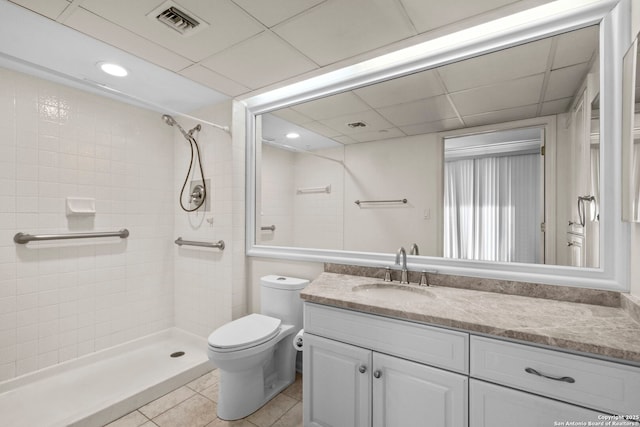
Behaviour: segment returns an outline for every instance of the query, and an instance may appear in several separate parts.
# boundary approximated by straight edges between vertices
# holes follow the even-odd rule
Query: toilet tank
[[[302,328],[303,322],[303,304],[299,295],[301,290],[309,284],[309,280],[275,275],[269,275],[261,278],[260,282],[261,288],[261,313],[265,315],[281,319],[284,323],[294,325],[297,329]]]

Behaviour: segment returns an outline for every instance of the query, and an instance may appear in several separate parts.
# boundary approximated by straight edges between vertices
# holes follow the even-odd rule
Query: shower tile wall
[[[234,248],[240,247],[239,257],[244,259],[243,244],[236,245],[232,234],[234,194],[243,193],[243,188],[234,187],[232,172],[232,139],[227,133],[203,123],[201,132],[195,134],[201,150],[205,177],[211,182],[207,189],[211,202],[210,211],[186,213],[178,206],[178,196],[187,172],[191,153],[189,145],[181,134],[176,129],[174,137],[175,174],[172,199],[175,213],[175,237],[179,236],[186,240],[209,242],[225,241],[226,246],[224,250],[186,246],[175,248],[175,321],[177,327],[201,336],[206,337],[216,328],[233,319],[234,293],[242,292],[244,284],[233,285],[237,274],[232,274],[234,253]],[[191,115],[216,123],[227,125],[231,123],[231,102],[191,113]],[[187,130],[196,125],[196,121],[175,117]],[[196,166],[189,180],[200,180],[200,173]],[[244,314],[244,295],[242,295],[239,313]],[[188,189],[182,200],[188,201]]]
[[[0,381],[89,353],[172,326],[174,299],[173,276],[175,190],[173,184],[174,131],[160,122],[160,114],[0,68]],[[74,240],[17,245],[11,240],[16,232],[45,233],[118,230],[127,227],[131,233],[130,239]],[[97,212],[95,217],[66,217],[65,197],[95,197]]]

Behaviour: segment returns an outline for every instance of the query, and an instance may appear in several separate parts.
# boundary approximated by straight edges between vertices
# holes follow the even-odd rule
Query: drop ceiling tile
[[[319,122],[312,122],[304,123],[303,127],[311,131],[326,137],[333,138],[341,135],[339,132]]]
[[[552,71],[550,74],[549,80],[545,94],[544,100],[549,101],[574,96],[584,80],[588,72],[589,68],[587,63],[584,63]]]
[[[202,65],[234,80],[250,88],[255,89],[272,84],[317,68],[317,65],[297,51],[270,31],[265,31],[260,34],[219,53],[212,56],[201,62]]]
[[[433,70],[425,71],[375,84],[355,90],[354,93],[364,100],[369,105],[374,108],[382,107],[410,102],[439,95],[444,94],[444,89],[438,78]]]
[[[308,123],[314,120],[296,111],[291,108],[285,108],[278,110],[270,112],[278,117],[279,117],[292,123],[300,125]]]
[[[547,102],[543,103],[540,115],[542,116],[559,114],[564,113],[568,111],[571,105],[573,98],[569,97],[570,98],[565,98]]]
[[[80,6],[106,19],[193,61],[197,62],[209,56],[263,31],[265,27],[230,0],[203,1],[199,0],[178,0],[174,1],[178,8],[190,13],[192,17],[205,22],[209,27],[185,37],[155,19],[145,16],[161,4],[162,0],[138,0],[134,1],[126,0],[84,0]]]
[[[259,1],[251,0],[232,0],[238,5],[267,27],[271,27],[304,11],[327,0],[263,0]]]
[[[519,107],[475,115],[468,116],[464,116],[463,119],[468,127],[494,124],[526,119],[536,117],[537,105],[529,105],[525,106]]]
[[[395,138],[402,137],[406,136],[401,130],[395,127],[391,127],[393,128],[378,130],[380,131],[371,131],[363,132],[351,135],[351,137],[358,142],[366,142],[383,140]]]
[[[357,143],[359,141],[357,141],[352,138],[348,136],[338,136],[331,139],[335,139],[334,140],[345,145]]]
[[[321,4],[301,14],[274,27],[273,30],[284,39],[320,65],[326,65],[407,38],[416,34],[414,29],[398,2],[385,0],[360,0],[338,1],[333,0]]]
[[[65,0],[10,0],[11,2],[54,20],[69,6],[69,1]]]
[[[355,134],[366,132],[378,131],[391,128],[394,126],[386,120],[374,110],[369,110],[363,112],[355,113],[329,119],[322,120],[321,123],[339,132],[343,135],[348,135],[355,139]],[[366,127],[349,127],[348,123],[361,122],[366,123]]]
[[[249,92],[250,89],[205,67],[196,64],[180,71],[179,74],[227,95],[233,97]]]
[[[462,128],[464,127],[462,122],[457,118],[449,119],[427,123],[423,123],[412,125],[399,127],[405,134],[410,136],[415,135],[426,134],[448,130],[452,130]]]
[[[553,62],[552,69],[556,69],[590,61],[593,55],[598,51],[599,43],[599,27],[597,25],[563,34],[558,36],[557,46]]]
[[[448,91],[455,92],[466,89],[493,84],[545,72],[547,65],[549,53],[552,43],[550,38],[538,41],[469,59],[439,68],[438,71]]]
[[[467,116],[535,104],[539,101],[544,78],[544,73],[539,75],[527,77],[490,86],[484,86],[479,88],[471,89],[450,94],[454,104],[462,116]]]
[[[458,0],[401,0],[409,16],[419,33],[424,32],[464,19],[507,5],[512,3],[516,3],[519,0],[484,0],[480,1]]]
[[[396,126],[404,126],[447,119],[456,117],[455,112],[446,96],[442,95],[413,102],[376,109],[380,114]]]
[[[351,92],[346,92],[322,98],[293,106],[292,109],[316,120],[321,120],[369,110],[371,108],[359,98]]]
[[[187,59],[159,45],[139,36],[126,29],[112,23],[96,15],[81,8],[76,8],[70,16],[65,20],[64,24],[92,37],[110,44],[139,57],[173,71],[177,71],[189,66],[193,63]]]

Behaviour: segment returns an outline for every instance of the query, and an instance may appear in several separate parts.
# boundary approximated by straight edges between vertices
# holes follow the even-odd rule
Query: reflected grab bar
[[[268,226],[263,226],[261,227],[261,231],[274,231],[276,230],[276,226],[275,225],[272,225]]]
[[[34,241],[61,240],[108,237],[114,237],[127,238],[130,232],[126,229],[122,229],[116,232],[105,232],[83,233],[53,234],[33,235],[20,232],[14,236],[14,242],[20,244],[25,244]]]
[[[354,203],[359,206],[362,204],[384,203],[400,203],[404,204],[408,203],[408,201],[405,197],[404,199],[384,200],[356,200]]]
[[[213,243],[209,242],[205,242],[193,241],[183,240],[182,237],[178,237],[174,242],[176,244],[180,246],[186,245],[190,246],[194,246],[212,248],[218,248],[221,250],[225,250],[225,244],[223,240],[219,240],[218,242]]]

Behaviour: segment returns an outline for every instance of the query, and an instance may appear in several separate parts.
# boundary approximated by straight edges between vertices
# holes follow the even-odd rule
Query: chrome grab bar
[[[263,226],[261,227],[261,231],[274,231],[276,230],[276,226],[275,225],[272,225],[268,226]]]
[[[379,203],[400,203],[404,204],[408,203],[408,201],[405,197],[404,199],[386,200],[356,200],[354,203],[358,205],[358,206],[362,204]]]
[[[34,241],[61,240],[89,238],[114,237],[127,238],[130,232],[126,229],[122,229],[116,232],[104,232],[82,233],[54,234],[33,235],[20,232],[14,236],[14,242],[20,244],[25,244]]]
[[[219,241],[214,243],[208,242],[191,241],[187,240],[183,240],[182,237],[178,237],[174,242],[176,244],[180,246],[186,245],[190,246],[194,246],[212,248],[218,248],[221,250],[225,250],[225,244],[223,240],[219,240]]]

